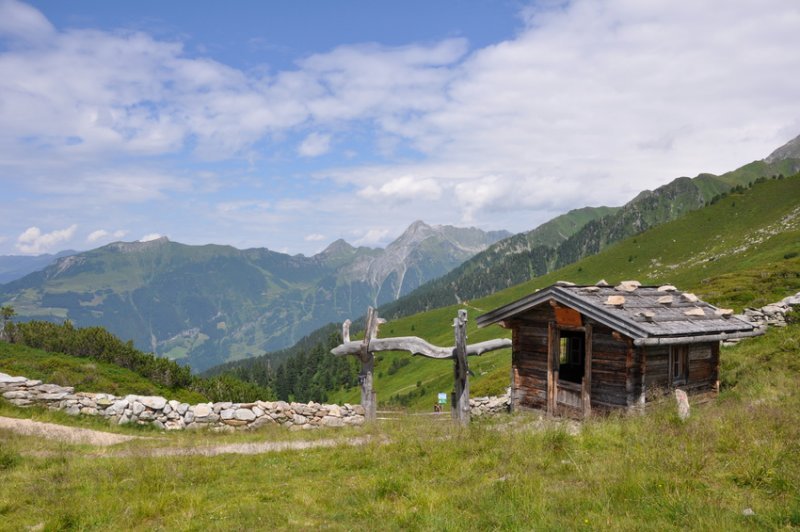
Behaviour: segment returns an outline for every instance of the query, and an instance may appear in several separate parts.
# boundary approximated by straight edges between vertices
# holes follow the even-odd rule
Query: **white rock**
[[[255,413],[251,410],[247,408],[240,408],[235,410],[234,417],[235,419],[243,421],[253,421],[256,417]]]
[[[234,418],[235,410],[231,408],[226,408],[228,409],[224,409],[219,413],[222,420],[230,420]]]
[[[213,412],[212,407],[208,404],[198,404],[191,408],[195,417],[202,418],[207,417]]]
[[[145,410],[145,406],[141,403],[137,401],[132,404],[132,407],[133,415],[138,416],[142,414]]]
[[[139,396],[138,400],[147,407],[153,410],[161,410],[167,405],[167,401],[164,397],[154,396]]]
[[[307,423],[308,421],[306,417],[300,414],[295,414],[292,419],[293,424],[296,425],[303,425]]]
[[[252,409],[253,412],[256,417],[261,417],[265,415],[265,411],[260,408],[261,407],[256,406],[252,407]]]
[[[327,416],[322,418],[321,423],[323,426],[330,427],[340,427],[344,426],[344,422],[341,417]]]

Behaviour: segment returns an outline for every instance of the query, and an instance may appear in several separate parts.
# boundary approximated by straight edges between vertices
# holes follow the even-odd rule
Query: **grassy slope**
[[[601,253],[559,270],[465,305],[473,318],[561,279],[590,284],[604,277],[609,283],[632,278],[648,284],[671,283],[682,289],[695,291],[701,297],[721,306],[732,306],[740,311],[744,305],[762,305],[784,297],[788,292],[800,290],[800,257],[784,259],[800,249],[800,175],[759,184],[741,194],[733,194],[710,206],[609,247]],[[376,385],[379,401],[385,402],[397,394],[416,394],[410,401],[412,407],[431,411],[437,392],[449,392],[452,388],[451,362],[416,358],[392,375],[387,375],[392,358],[408,356],[404,354],[384,354],[376,366]],[[451,324],[459,306],[450,306],[392,321],[382,326],[380,335],[384,337],[414,335],[422,337],[438,345],[453,345]],[[471,359],[470,364],[475,376],[470,382],[473,396],[501,392],[509,381],[510,353],[506,350]],[[470,343],[509,335],[497,326],[479,330],[472,319],[468,324]],[[331,394],[331,401],[358,402],[358,390],[350,389]]]
[[[646,416],[601,418],[590,421],[573,437],[560,425],[525,416],[474,424],[466,429],[409,418],[398,424],[303,435],[267,430],[254,435],[194,433],[174,434],[121,445],[127,455],[119,456],[0,431],[0,527],[16,530],[34,527],[50,530],[167,529],[218,530],[240,529],[427,530],[543,529],[550,530],[599,529],[627,530],[704,529],[724,530],[793,528],[800,524],[800,328],[796,324],[726,349],[721,372],[723,387],[719,400],[693,409],[688,422],[678,421],[671,401],[650,408]],[[190,447],[258,439],[315,438],[360,435],[378,436],[364,445],[249,456],[238,455],[147,457],[143,451],[154,446]],[[10,410],[0,404],[0,414]]]
[[[127,369],[112,364],[100,362],[58,353],[51,353],[23,346],[0,342],[0,371],[14,376],[21,375],[31,379],[36,379],[65,386],[73,386],[78,391],[111,393],[117,395],[135,394],[148,395],[156,395],[191,403],[203,402],[207,400],[200,394],[185,389],[173,390],[156,384]]]

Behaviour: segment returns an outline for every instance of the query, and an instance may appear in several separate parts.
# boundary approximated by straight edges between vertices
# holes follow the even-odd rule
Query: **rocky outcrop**
[[[11,403],[18,406],[42,406],[55,410],[61,410],[71,415],[82,415],[102,416],[117,424],[150,424],[165,430],[197,429],[206,428],[217,430],[254,429],[267,425],[279,425],[291,430],[307,430],[325,427],[337,427],[362,425],[365,419],[364,410],[360,405],[336,405],[313,403],[289,403],[281,401],[258,401],[251,403],[220,402],[191,405],[157,396],[128,395],[123,397],[102,393],[76,392],[72,388],[0,373],[0,395]]]

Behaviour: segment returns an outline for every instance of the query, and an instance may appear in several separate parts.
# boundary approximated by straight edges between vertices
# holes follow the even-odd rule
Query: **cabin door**
[[[579,327],[565,328],[556,326],[551,336],[548,383],[548,413],[555,415],[567,415],[577,417],[589,415],[590,403],[591,375],[591,327]]]

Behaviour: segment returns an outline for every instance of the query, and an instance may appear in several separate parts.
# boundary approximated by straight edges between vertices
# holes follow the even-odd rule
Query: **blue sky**
[[[800,4],[793,0],[680,2],[631,0],[372,2],[200,2],[0,1],[0,254],[30,254],[96,247],[115,240],[139,240],[161,235],[189,244],[217,243],[312,254],[339,237],[359,245],[384,246],[413,221],[525,231],[567,210],[588,205],[621,205],[641,190],[704,171],[720,173],[760,158],[800,133],[800,31]]]

